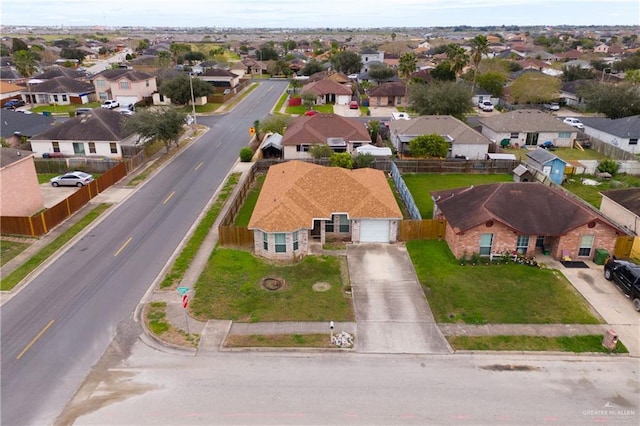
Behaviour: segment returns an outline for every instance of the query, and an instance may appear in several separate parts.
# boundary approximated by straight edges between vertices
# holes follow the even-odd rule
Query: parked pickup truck
[[[632,300],[633,308],[640,313],[640,265],[637,265],[631,262],[615,259],[609,259],[604,266],[604,277],[608,280],[613,281],[624,293],[628,297]]]

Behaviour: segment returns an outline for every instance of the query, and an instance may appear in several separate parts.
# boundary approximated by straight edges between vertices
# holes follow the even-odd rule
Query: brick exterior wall
[[[33,157],[27,157],[5,167],[1,170],[0,181],[0,214],[3,216],[30,216],[45,208],[44,201],[38,182]]]
[[[294,260],[299,259],[309,253],[309,230],[303,230],[298,230],[298,250],[293,251],[293,233],[286,233],[286,251],[281,253],[275,253],[275,233],[268,233],[268,250],[264,250],[263,245],[263,232],[258,230],[254,230],[254,253],[259,256],[273,260]]]
[[[566,235],[558,237],[545,237],[545,250],[549,250],[552,257],[560,260],[565,250],[572,259],[593,259],[596,248],[603,248],[613,253],[618,233],[615,228],[601,222],[595,221],[595,227],[591,228],[587,225],[576,228]],[[511,252],[516,249],[518,234],[503,224],[494,220],[493,225],[488,227],[486,223],[457,235],[448,222],[446,228],[445,239],[455,257],[460,258],[466,254],[467,258],[475,253],[479,253],[481,235],[487,233],[493,234],[492,252],[496,253]],[[582,236],[593,235],[594,239],[592,249],[589,256],[583,257],[578,255]],[[537,235],[530,235],[528,248],[526,255],[531,256],[535,254]]]

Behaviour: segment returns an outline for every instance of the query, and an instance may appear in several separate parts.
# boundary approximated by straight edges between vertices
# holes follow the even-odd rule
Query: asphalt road
[[[352,425],[535,425],[638,424],[640,420],[637,360],[626,357],[535,355],[526,354],[384,355],[265,352],[237,352],[198,357],[162,353],[138,341],[129,355],[113,365],[100,380],[92,383],[66,414],[64,424],[85,425]]]
[[[69,400],[113,339],[119,326],[132,316],[134,309],[192,225],[197,216],[219,187],[238,156],[240,148],[248,143],[248,129],[256,119],[264,119],[286,87],[287,82],[265,81],[231,112],[223,116],[199,117],[197,122],[211,126],[211,130],[185,150],[74,245],[51,264],[0,309],[1,333],[1,425],[51,424]]]

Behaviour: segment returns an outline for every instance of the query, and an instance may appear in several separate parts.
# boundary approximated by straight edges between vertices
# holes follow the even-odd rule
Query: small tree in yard
[[[330,165],[333,167],[339,167],[347,169],[352,169],[354,161],[352,156],[347,151],[342,153],[333,153],[329,158]]]
[[[604,173],[608,173],[612,175],[612,176],[616,174],[618,170],[619,166],[619,165],[615,160],[611,159],[605,159],[600,162],[597,168],[599,172]]]
[[[179,136],[182,134],[186,115],[178,110],[171,107],[165,107],[163,108],[147,109],[127,118],[124,124],[125,129],[133,132],[150,141],[155,140],[161,140],[165,145],[166,151],[169,152],[172,141],[178,147]]]
[[[375,157],[371,154],[358,154],[355,158],[355,167],[358,168],[366,168],[371,166],[375,159]]]
[[[272,115],[261,122],[260,128],[264,133],[271,132],[276,133],[283,134],[285,127],[287,127],[290,120],[288,116],[278,115]]]
[[[306,92],[301,94],[301,96],[303,104],[309,108],[315,103],[316,99],[316,95],[310,92]]]
[[[312,158],[317,159],[324,158],[328,158],[334,153],[332,149],[328,145],[324,144],[318,144],[310,147],[309,152]]]
[[[411,140],[409,144],[409,148],[412,155],[416,157],[446,157],[449,148],[449,144],[445,139],[445,138],[437,134],[431,134],[429,135],[421,135]]]
[[[243,147],[240,151],[240,158],[241,162],[251,162],[252,158],[253,158],[253,152],[251,148],[247,147]]]

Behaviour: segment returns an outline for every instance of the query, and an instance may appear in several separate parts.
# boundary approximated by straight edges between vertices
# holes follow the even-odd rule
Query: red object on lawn
[[[313,110],[309,110],[304,113],[305,116],[313,116],[319,113],[317,112],[319,111]]]

